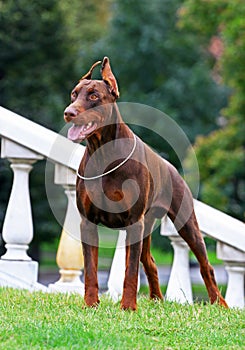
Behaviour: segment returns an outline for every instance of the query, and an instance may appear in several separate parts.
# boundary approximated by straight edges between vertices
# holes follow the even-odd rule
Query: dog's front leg
[[[98,238],[98,231],[97,226],[85,219],[82,219],[81,226],[81,236],[83,249],[84,261],[84,269],[85,291],[85,295],[84,297],[86,305],[90,306],[94,306],[98,305],[99,301],[98,294],[98,279],[97,275],[98,263],[98,247],[99,243]]]
[[[121,309],[127,309],[136,310],[137,306],[137,289],[138,279],[139,263],[142,249],[142,245],[144,225],[143,220],[142,220],[129,227],[126,229],[127,233],[126,246],[126,266],[124,283],[122,300],[121,301]]]

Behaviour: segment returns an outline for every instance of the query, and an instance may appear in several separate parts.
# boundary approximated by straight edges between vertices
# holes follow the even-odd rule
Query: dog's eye
[[[76,91],[72,91],[71,96],[71,101],[73,102],[77,97],[77,92]]]
[[[98,98],[99,97],[95,94],[93,93],[89,95],[89,99],[93,101],[97,100]]]

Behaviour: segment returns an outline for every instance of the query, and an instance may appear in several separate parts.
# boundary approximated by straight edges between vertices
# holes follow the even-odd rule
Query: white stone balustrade
[[[196,214],[200,229],[202,233],[217,240],[217,257],[225,262],[226,270],[228,274],[228,284],[225,298],[230,307],[244,307],[244,284],[245,262],[245,225],[241,222],[227,215],[194,199],[194,205]],[[174,258],[170,277],[166,294],[167,299],[172,300],[176,300],[182,303],[187,302],[192,303],[191,281],[190,277],[188,247],[185,242],[179,237],[175,228],[170,219],[165,216],[162,221],[161,231],[161,235],[165,235],[170,238],[174,251]],[[240,249],[230,246],[234,245]]]
[[[9,202],[3,229],[3,237],[6,243],[7,252],[0,260],[0,286],[11,286],[21,288],[26,288],[30,290],[39,289],[46,289],[36,282],[38,273],[38,263],[31,260],[27,253],[28,246],[33,236],[33,230],[30,199],[29,192],[28,175],[35,161],[45,158],[50,159],[52,162],[62,164],[76,171],[84,151],[84,147],[80,145],[74,144],[64,137],[2,107],[0,107],[0,135],[2,138],[2,157],[8,158],[12,164],[11,166],[14,172],[14,182]],[[67,187],[68,202],[74,192],[74,183],[73,188]],[[68,209],[67,216],[71,216]]]

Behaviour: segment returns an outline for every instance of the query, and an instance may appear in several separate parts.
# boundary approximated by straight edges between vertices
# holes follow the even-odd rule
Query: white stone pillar
[[[59,266],[60,278],[57,282],[49,285],[49,290],[63,292],[75,292],[84,295],[84,285],[81,281],[80,277],[82,272],[81,271],[84,265],[80,233],[80,226],[81,218],[76,205],[76,190],[75,186],[76,180],[76,174],[68,168],[58,164],[55,165],[55,183],[63,186],[68,200],[67,210],[56,257],[57,265]]]
[[[123,293],[123,288],[125,275],[126,263],[126,238],[127,234],[125,230],[120,230],[119,233],[116,248],[113,259],[109,276],[108,281],[108,293],[112,299],[115,302],[119,300]],[[139,271],[138,280],[137,291],[139,291],[140,287],[140,273]]]
[[[167,288],[166,295],[166,300],[176,301],[180,303],[187,303],[192,304],[193,302],[189,262],[189,248],[187,244],[178,234],[174,226],[170,220],[166,215],[162,220],[161,231],[161,235],[168,236],[171,241],[172,247],[173,245],[174,255],[173,262],[170,276]]]
[[[123,290],[123,286],[125,275],[125,269],[126,263],[125,265],[126,253],[125,247],[126,237],[126,231],[121,230],[119,232],[117,244],[112,263],[109,277],[108,282],[108,293],[110,296],[114,301],[118,301],[121,296],[122,296]]]
[[[37,281],[38,263],[31,260],[27,253],[28,248],[33,236],[33,226],[31,205],[29,187],[29,174],[32,168],[32,164],[43,158],[43,157],[11,141],[2,138],[2,152],[1,156],[8,159],[11,163],[11,167],[13,171],[14,175],[13,183],[3,227],[3,239],[6,243],[6,253],[1,257],[0,264],[0,270],[5,273],[10,277],[14,279],[22,280],[28,283],[32,284]]]
[[[176,301],[180,303],[187,303],[192,304],[193,300],[190,275],[189,258],[189,248],[186,242],[185,243],[181,237],[176,237],[170,236],[171,243],[173,247],[174,253],[174,257],[170,276],[167,288],[166,295],[166,299],[169,300]]]
[[[226,270],[228,275],[228,280],[226,294],[225,299],[229,307],[233,307],[244,308],[245,305],[244,300],[244,287],[245,265],[245,252],[236,249],[223,243],[219,242],[217,244],[217,257],[224,261]]]

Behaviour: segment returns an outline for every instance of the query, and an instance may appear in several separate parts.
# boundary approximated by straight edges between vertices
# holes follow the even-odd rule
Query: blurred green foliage
[[[75,72],[73,68],[73,60],[70,56],[66,54],[69,50],[69,41],[66,34],[63,17],[57,0],[45,0],[40,2],[24,0],[10,0],[8,1],[0,1],[0,79],[0,104],[52,129],[57,129],[56,125],[60,126],[60,116],[62,116],[62,105],[65,97],[70,86],[68,78],[70,76],[75,77]]]
[[[199,164],[201,181],[201,199],[207,203],[244,221],[245,205],[245,155],[244,151],[245,139],[245,23],[245,5],[244,1],[236,0],[231,2],[227,0],[212,1],[192,0],[186,0],[182,9],[182,25],[196,33],[205,47],[212,51],[211,42],[215,37],[216,43],[216,56],[212,63],[212,68],[219,80],[223,82],[231,90],[227,107],[221,110],[221,127],[206,137],[198,137],[195,144],[195,149]],[[189,166],[191,169],[191,162]]]
[[[178,25],[179,11],[182,1],[178,0],[155,0],[150,2],[145,0],[126,1],[114,0],[113,15],[109,24],[108,34],[94,46],[94,59],[100,51],[102,56],[106,53],[111,59],[113,69],[118,79],[121,93],[121,101],[143,103],[163,111],[178,123],[193,143],[197,134],[204,135],[217,127],[216,121],[219,111],[226,103],[226,88],[221,84],[217,84],[212,77],[208,64],[207,57],[199,43],[199,38],[188,30],[180,29]],[[160,152],[168,153],[171,161],[176,162],[173,150],[158,137],[147,130],[137,130],[145,140]],[[158,130],[164,126],[160,124],[154,129]]]

